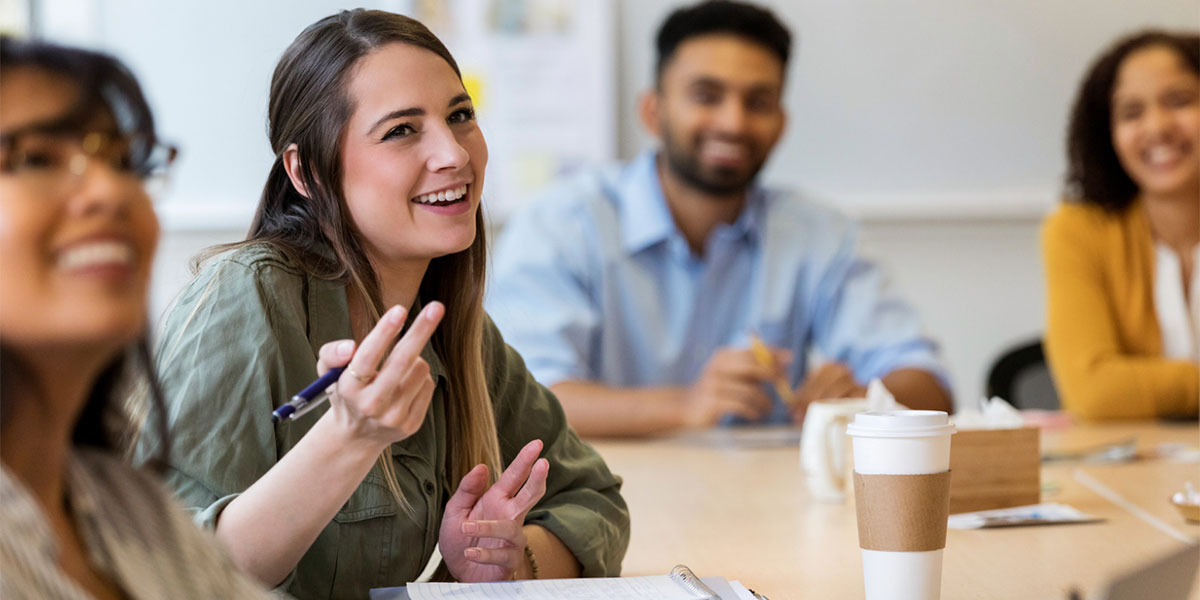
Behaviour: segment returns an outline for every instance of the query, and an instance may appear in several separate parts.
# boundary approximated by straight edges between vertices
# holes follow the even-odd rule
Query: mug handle
[[[850,418],[844,415],[835,415],[826,423],[823,433],[826,472],[836,489],[845,491],[845,450],[835,437],[841,425],[848,425]]]

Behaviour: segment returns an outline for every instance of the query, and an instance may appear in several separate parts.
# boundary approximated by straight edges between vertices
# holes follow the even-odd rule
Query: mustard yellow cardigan
[[[1165,359],[1162,355],[1162,337],[1156,314],[1154,296],[1155,252],[1149,224],[1142,206],[1136,202],[1119,214],[1111,214],[1096,205],[1065,203],[1044,222],[1041,233],[1047,292],[1046,354],[1064,409],[1086,419],[1108,419],[1197,414],[1200,391],[1200,367],[1193,361]]]

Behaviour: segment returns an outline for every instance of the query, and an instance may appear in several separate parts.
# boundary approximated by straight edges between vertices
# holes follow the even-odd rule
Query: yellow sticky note
[[[477,111],[482,110],[485,103],[484,90],[484,83],[482,75],[478,73],[468,72],[464,72],[462,79],[465,90],[471,98],[473,106]]]

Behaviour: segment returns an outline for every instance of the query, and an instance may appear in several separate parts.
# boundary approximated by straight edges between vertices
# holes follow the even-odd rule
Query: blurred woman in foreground
[[[152,475],[132,469],[117,456],[117,440],[127,427],[117,393],[124,376],[139,375],[156,391],[144,340],[148,282],[159,229],[145,186],[164,172],[175,151],[157,142],[151,116],[136,81],[117,61],[105,55],[0,37],[0,427],[0,598],[243,598],[266,597],[173,502]]]
[[[1149,31],[1119,41],[1099,58],[1086,75],[1072,114],[1068,142],[1070,198],[1044,223],[1042,237],[1048,293],[1047,356],[1065,409],[1087,419],[1196,416],[1198,407],[1200,300],[1200,83],[1200,35]]]

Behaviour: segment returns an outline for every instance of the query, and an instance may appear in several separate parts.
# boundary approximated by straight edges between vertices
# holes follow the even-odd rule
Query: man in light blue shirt
[[[950,410],[951,402],[934,343],[922,334],[915,312],[889,288],[879,270],[856,255],[857,230],[852,222],[835,211],[787,192],[761,186],[755,178],[785,126],[781,98],[791,35],[768,10],[737,2],[708,2],[678,10],[667,19],[658,35],[657,86],[640,99],[641,120],[662,143],[627,165],[582,173],[557,185],[510,221],[499,244],[487,308],[509,343],[523,355],[531,372],[558,395],[574,428],[584,436],[643,435],[734,420],[798,422],[811,400],[862,395],[862,383],[879,376],[900,402],[910,407]],[[750,347],[753,334],[767,344],[766,356],[756,356]],[[810,351],[823,357],[820,366],[808,365]],[[780,379],[797,390],[778,393]]]

